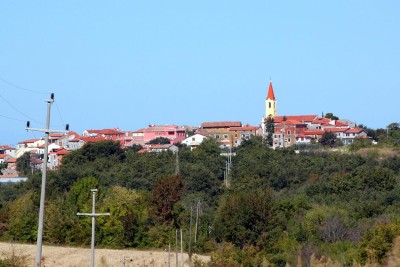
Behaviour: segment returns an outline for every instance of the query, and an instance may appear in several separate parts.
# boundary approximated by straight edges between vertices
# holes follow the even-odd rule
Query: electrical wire
[[[19,89],[22,90],[33,93],[40,94],[52,94],[49,92],[43,92],[26,88],[18,85],[9,81],[5,79],[0,76],[0,81],[1,81],[9,85]],[[44,123],[40,122],[39,121],[32,118],[21,111],[19,110],[13,105],[8,101],[0,94],[0,98],[1,98],[9,105],[15,110],[22,115],[29,119],[38,123],[42,125],[44,125]],[[63,126],[65,126],[65,124],[59,108],[57,104],[57,102],[54,102]],[[13,119],[5,116],[1,116],[6,118]]]
[[[12,108],[17,112],[25,117],[42,125],[44,125],[43,123],[33,118],[21,111],[12,104],[5,98],[0,94],[0,98],[5,102]]]
[[[60,117],[60,119],[63,125],[65,126],[65,124],[62,116],[59,108],[57,102],[54,102],[57,110]]]
[[[13,118],[6,116],[0,114],[0,117],[6,118],[7,119],[16,121],[25,122],[24,120]]]
[[[22,90],[34,93],[41,94],[51,94],[48,92],[42,92],[30,89],[25,88],[8,81],[8,80],[5,79],[0,76],[0,80],[9,85]]]

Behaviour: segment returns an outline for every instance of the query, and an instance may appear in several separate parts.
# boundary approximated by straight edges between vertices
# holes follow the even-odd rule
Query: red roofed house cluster
[[[294,144],[308,144],[319,141],[324,133],[333,133],[345,144],[349,144],[358,138],[368,138],[365,130],[357,127],[348,120],[333,120],[315,115],[295,115],[277,116],[277,102],[272,84],[270,81],[265,104],[265,116],[259,126],[244,125],[239,121],[204,122],[198,127],[170,125],[153,125],[134,131],[123,131],[117,128],[113,128],[96,130],[92,129],[86,130],[80,135],[73,131],[63,134],[57,134],[53,133],[49,135],[48,160],[48,168],[55,169],[61,164],[63,157],[72,151],[81,148],[85,143],[111,140],[120,142],[122,148],[140,144],[143,148],[140,152],[159,152],[168,150],[177,151],[175,144],[180,143],[185,144],[193,149],[207,138],[215,138],[223,147],[235,147],[240,145],[242,141],[257,136],[267,136],[266,123],[268,119],[273,119],[274,126],[273,141],[273,148],[290,146]],[[40,168],[42,164],[41,157],[44,153],[44,138],[39,139],[30,139],[19,142],[15,148],[8,146],[0,146],[0,163],[8,163],[8,168],[0,173],[0,177],[16,176],[16,159],[26,152],[31,153],[31,167]],[[171,144],[161,145],[150,145],[149,142],[158,137],[168,138]]]
[[[350,144],[358,138],[367,138],[367,132],[363,129],[354,127],[354,123],[347,121],[334,120],[316,115],[301,115],[277,116],[277,103],[273,89],[272,82],[270,82],[266,101],[266,115],[262,120],[262,125],[264,137],[268,134],[265,126],[268,119],[273,119],[274,126],[273,141],[273,147],[287,147],[296,144],[309,144],[313,142],[318,142],[324,134],[329,132],[335,134],[338,140],[341,140],[345,145]]]

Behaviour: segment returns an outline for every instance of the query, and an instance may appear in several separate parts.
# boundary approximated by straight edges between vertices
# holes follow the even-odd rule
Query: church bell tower
[[[276,102],[277,102],[274,95],[274,89],[273,91],[272,81],[270,81],[269,86],[268,93],[266,99],[266,117],[264,118],[269,118],[269,117],[273,118],[277,115]]]

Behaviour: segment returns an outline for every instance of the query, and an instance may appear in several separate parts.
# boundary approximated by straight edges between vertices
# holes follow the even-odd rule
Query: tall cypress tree
[[[265,126],[266,132],[266,141],[268,145],[272,146],[273,144],[274,125],[274,120],[272,116],[269,116],[266,120],[265,125],[266,123],[266,128]]]

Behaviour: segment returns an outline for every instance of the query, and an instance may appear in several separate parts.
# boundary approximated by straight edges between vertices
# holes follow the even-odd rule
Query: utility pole
[[[171,251],[171,243],[169,243],[168,246],[168,267],[171,267],[171,261],[170,263],[171,259],[170,257]]]
[[[180,229],[180,233],[181,245],[181,261],[182,267],[184,267],[184,262],[183,247],[183,234],[182,229]]]
[[[176,228],[176,238],[175,242],[176,240],[175,245],[176,259],[176,267],[178,267],[178,231]]]
[[[91,267],[94,267],[95,251],[94,253],[95,239],[95,217],[100,216],[110,216],[110,213],[95,213],[95,195],[98,190],[96,189],[91,189],[92,195],[92,213],[77,213],[78,216],[91,216],[92,218],[92,229],[91,248]]]
[[[47,102],[46,129],[32,128],[31,129],[29,120],[26,125],[26,130],[42,132],[46,133],[45,134],[45,141],[44,156],[42,168],[42,177],[41,188],[40,203],[38,223],[37,246],[36,256],[35,261],[35,267],[41,267],[42,251],[43,224],[44,214],[45,200],[46,178],[47,171],[48,153],[49,133],[64,133],[68,131],[69,126],[67,123],[65,131],[61,130],[53,130],[49,129],[50,125],[50,120],[51,106],[54,101],[54,95],[52,92],[50,99],[44,101]]]
[[[177,177],[180,173],[179,158],[179,150],[175,152],[176,154],[176,161],[175,170],[175,174]]]
[[[198,224],[199,211],[201,203],[200,201],[197,202],[196,213],[195,229],[194,243],[195,242],[196,244],[197,240],[197,236]]]
[[[188,250],[189,262],[189,266],[191,266],[191,259],[192,253],[191,249],[192,237],[192,212],[193,210],[191,205],[190,214],[190,218],[189,235],[189,243]]]

